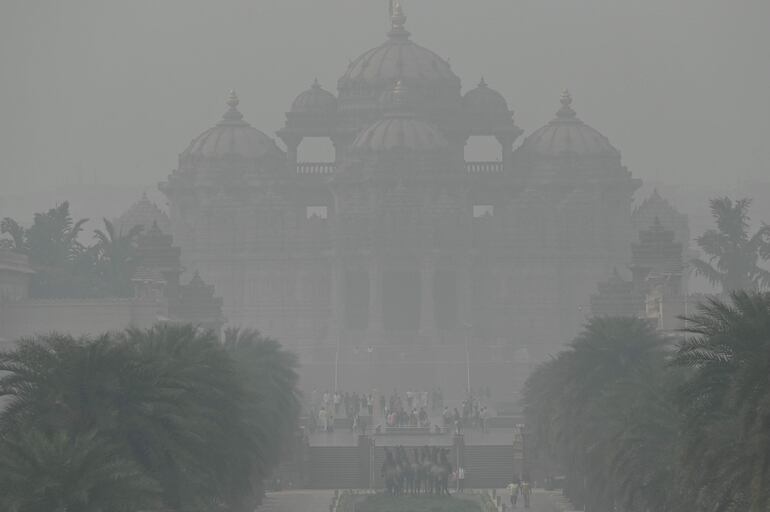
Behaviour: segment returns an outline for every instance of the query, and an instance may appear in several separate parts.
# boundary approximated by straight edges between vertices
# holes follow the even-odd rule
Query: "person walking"
[[[529,510],[531,500],[532,490],[531,486],[529,482],[525,480],[521,486],[521,493],[524,500],[524,508]]]
[[[512,509],[514,509],[517,507],[517,503],[520,492],[520,485],[518,481],[512,483],[508,485],[508,490],[510,494],[510,501]]]

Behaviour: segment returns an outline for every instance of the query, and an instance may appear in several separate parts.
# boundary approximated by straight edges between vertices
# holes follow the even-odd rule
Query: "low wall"
[[[53,299],[49,300],[30,300],[0,303],[0,338],[7,342],[22,338],[55,331],[77,336],[98,334],[107,331],[121,330],[130,326],[144,328],[152,326],[167,315],[167,306],[165,301],[141,299]]]

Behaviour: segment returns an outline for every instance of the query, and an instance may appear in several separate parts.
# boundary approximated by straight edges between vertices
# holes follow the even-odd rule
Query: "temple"
[[[316,81],[293,102],[278,133],[279,143],[244,120],[238,95],[230,93],[222,120],[196,137],[179,156],[177,167],[159,187],[168,198],[171,232],[182,249],[183,268],[215,286],[229,324],[257,328],[300,353],[306,387],[389,386],[399,377],[413,386],[457,386],[456,373],[467,373],[471,386],[520,384],[531,362],[542,359],[576,334],[589,312],[596,283],[631,263],[631,245],[647,217],[632,220],[632,197],[641,183],[623,165],[620,153],[605,136],[579,119],[572,96],[566,91],[554,103],[555,117],[524,139],[505,98],[483,80],[467,92],[447,61],[412,40],[400,2],[394,2],[386,41],[353,59],[336,83],[336,95]],[[333,160],[319,162],[301,160],[301,144],[309,138],[326,138],[334,149]],[[464,154],[470,137],[485,137],[494,141],[498,149],[484,161],[469,161]]]

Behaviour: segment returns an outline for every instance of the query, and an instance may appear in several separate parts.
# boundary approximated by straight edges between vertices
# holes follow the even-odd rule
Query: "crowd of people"
[[[341,391],[331,392],[327,390],[322,393],[315,389],[310,393],[308,408],[311,421],[310,431],[333,432],[335,418],[347,418],[352,420],[352,430],[364,433],[368,425],[373,425],[376,419],[387,426],[417,426],[430,427],[430,416],[439,412],[443,404],[443,392],[439,387],[429,391],[408,390],[402,395],[395,390],[389,397],[375,390],[368,393]]]
[[[491,389],[487,386],[471,390],[467,398],[457,407],[451,408],[445,404],[442,388],[435,388],[429,391],[410,389],[402,393],[394,389],[389,396],[376,390],[370,392],[328,391],[320,392],[315,388],[309,396],[308,409],[311,422],[309,431],[333,432],[336,418],[346,418],[351,420],[348,424],[352,431],[364,434],[369,427],[414,427],[439,429],[439,423],[443,422],[444,431],[453,431],[460,435],[464,429],[473,428],[487,431],[491,411],[485,403],[491,396]],[[432,424],[432,418],[436,418],[436,426]]]
[[[483,397],[471,393],[467,399],[463,401],[459,410],[456,406],[452,411],[445,405],[442,415],[443,423],[445,428],[454,428],[455,434],[461,434],[464,428],[479,428],[484,432],[488,430],[488,421],[491,415],[491,411],[483,402]]]

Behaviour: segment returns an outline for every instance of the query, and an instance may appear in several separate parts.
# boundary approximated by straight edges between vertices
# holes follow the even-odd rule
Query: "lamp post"
[[[334,390],[335,392],[340,388],[338,387],[339,381],[339,363],[340,351],[341,339],[341,335],[338,331],[337,336],[337,340],[335,356],[334,375]]]
[[[374,346],[370,346],[366,348],[368,349],[367,350],[369,362],[369,383],[370,393],[373,388],[372,384],[373,374],[372,358],[374,350]]]
[[[472,325],[468,323],[464,324],[465,330],[465,345],[466,367],[466,395],[470,396],[471,385],[470,384],[470,354],[469,347]]]

